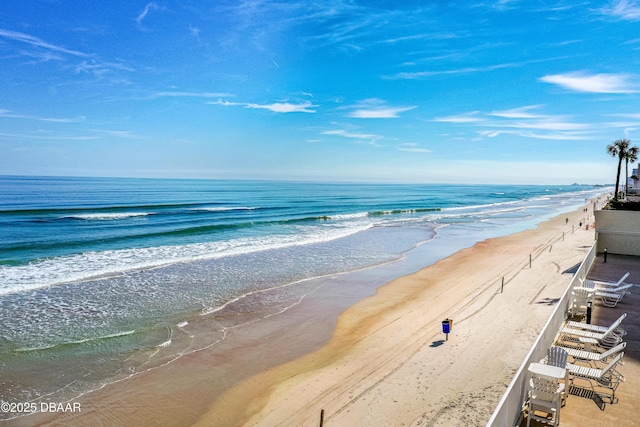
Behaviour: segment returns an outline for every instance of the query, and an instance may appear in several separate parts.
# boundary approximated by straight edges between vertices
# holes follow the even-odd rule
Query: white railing
[[[495,427],[516,426],[522,414],[522,409],[527,397],[527,389],[526,385],[528,365],[532,362],[538,362],[546,356],[546,350],[552,345],[561,326],[566,319],[571,302],[571,292],[573,288],[580,285],[580,281],[585,279],[592,266],[597,254],[597,242],[594,243],[573,277],[569,285],[543,329],[517,372],[487,424],[487,427]]]

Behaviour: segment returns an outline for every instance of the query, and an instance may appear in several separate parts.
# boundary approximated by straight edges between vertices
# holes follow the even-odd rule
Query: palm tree
[[[625,162],[626,162],[625,167],[625,196],[626,196],[628,188],[628,166],[629,162],[633,163],[637,161],[638,159],[639,149],[637,146],[633,146],[628,148],[624,158]]]
[[[618,200],[618,193],[620,178],[621,168],[622,162],[625,157],[627,151],[629,147],[631,141],[625,138],[614,141],[612,144],[607,146],[607,152],[613,157],[618,157],[618,163],[616,181],[615,189],[614,200]]]

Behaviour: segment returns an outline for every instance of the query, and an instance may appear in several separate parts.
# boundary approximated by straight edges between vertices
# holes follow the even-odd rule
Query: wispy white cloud
[[[501,123],[501,126],[511,128],[556,131],[572,131],[592,129],[592,126],[588,124],[565,121],[560,118],[545,118],[545,119],[523,122],[509,122]]]
[[[520,1],[518,0],[497,0],[497,1],[490,3],[489,6],[494,9],[499,10],[507,10],[511,8],[509,3],[517,3]]]
[[[382,40],[382,43],[394,44],[399,42],[419,40],[426,39],[430,40],[439,39],[450,39],[459,38],[460,36],[456,34],[447,32],[443,32],[439,33],[432,33],[414,34]]]
[[[28,44],[35,47],[79,57],[89,57],[91,55],[78,51],[59,46],[45,41],[37,37],[28,34],[4,29],[0,29],[0,37]]]
[[[135,21],[139,24],[141,24],[151,10],[157,10],[159,9],[158,5],[154,2],[151,2],[146,5],[144,9],[138,16]]]
[[[371,29],[375,26],[376,18],[372,16],[375,12],[367,7],[356,4],[348,0],[332,0],[328,2],[290,1],[243,0],[234,2],[215,2],[216,13],[221,16],[232,16],[227,21],[229,31],[222,35],[226,45],[234,45],[240,40],[244,43],[264,48],[266,41],[275,35],[280,36],[294,29],[303,28],[302,32],[296,30],[296,40],[302,45],[320,48],[329,46],[348,51],[358,51],[362,49],[359,44],[371,34]]]
[[[306,40],[316,45],[336,45],[347,51],[359,52],[363,50],[363,45],[368,35],[380,25],[379,16],[373,11],[362,6],[347,2],[336,2],[332,4],[318,3],[319,7],[307,2],[310,6],[309,14],[305,19],[309,22],[323,22],[327,24],[317,28],[322,29],[316,35],[308,36]]]
[[[556,133],[543,133],[528,131],[498,130],[481,130],[483,131],[477,131],[478,136],[493,138],[502,135],[514,135],[520,137],[549,140],[582,140],[589,139],[590,135],[583,133],[560,132]]]
[[[278,113],[294,113],[299,112],[310,113],[314,113],[317,111],[311,108],[318,106],[313,104],[309,101],[305,101],[300,103],[276,102],[268,104],[244,103],[219,100],[207,103],[212,105],[233,106],[240,106],[252,109],[264,109]]]
[[[605,122],[599,123],[599,126],[603,128],[610,128],[623,129],[635,127],[639,127],[640,125],[640,120],[635,120],[637,121],[617,121]]]
[[[373,118],[377,119],[384,118],[399,118],[399,113],[413,109],[418,107],[388,107],[386,108],[377,108],[368,110],[362,109],[356,110],[350,113],[348,117],[357,118]]]
[[[626,20],[640,20],[640,6],[637,1],[619,0],[618,1],[614,1],[608,6],[601,8],[600,10],[603,14]]]
[[[140,136],[135,134],[131,131],[125,130],[101,130],[97,129],[99,130],[93,130],[93,132],[97,132],[96,133],[120,138],[131,139],[141,138]]]
[[[398,146],[398,150],[407,152],[418,153],[428,153],[432,152],[432,150],[425,148],[419,146],[418,144],[414,143],[403,143]]]
[[[523,119],[538,118],[542,117],[542,115],[529,113],[530,110],[539,109],[542,105],[533,105],[531,106],[527,106],[511,109],[510,110],[496,111],[491,112],[490,115],[499,117],[517,119]]]
[[[75,66],[74,70],[76,74],[89,74],[101,79],[108,76],[112,77],[112,72],[117,71],[135,72],[135,69],[123,63],[118,63],[108,62],[97,59],[92,59],[87,61],[83,61]],[[122,79],[119,81],[123,82],[126,80]]]
[[[375,119],[386,118],[399,118],[400,113],[417,108],[416,106],[402,107],[395,107],[387,106],[385,101],[375,98],[371,98],[362,101],[353,106],[347,107],[355,109],[349,113],[348,116],[354,118],[364,118],[368,119],[371,118]]]
[[[6,133],[2,134],[5,138],[25,139],[50,140],[70,140],[68,141],[76,140],[80,141],[89,140],[96,140],[108,136],[122,138],[139,138],[141,137],[128,130],[115,130],[91,129],[79,130],[82,132],[89,132],[94,135],[83,135],[61,134],[59,130],[54,130],[54,127],[47,130],[41,130],[23,134],[10,134]],[[72,118],[50,117],[46,117],[15,113],[7,109],[0,109],[0,118],[4,118],[24,120],[30,120],[42,122],[65,124],[85,123],[87,119],[83,116]],[[60,128],[56,127],[55,129],[65,129],[68,133],[72,128],[68,127]]]
[[[55,141],[82,141],[97,140],[101,138],[97,136],[85,136],[63,135],[58,135],[42,133],[0,133],[0,138],[3,139],[15,140],[17,139],[32,140]]]
[[[362,141],[366,141],[373,145],[377,145],[378,141],[382,140],[384,136],[374,134],[358,133],[353,132],[341,129],[336,130],[330,130],[322,132],[323,135],[333,135],[351,139],[354,139]]]
[[[32,115],[18,114],[6,109],[0,109],[0,117],[17,119],[30,120],[49,122],[56,123],[75,123],[82,122],[86,119],[83,116],[74,118],[66,118],[44,117],[34,116]]]
[[[476,111],[452,116],[436,118],[432,121],[447,123],[462,126],[470,126],[478,128],[475,132],[481,138],[492,138],[503,135],[512,135],[527,138],[555,140],[582,140],[591,138],[594,130],[593,125],[574,121],[567,115],[550,115],[531,111],[543,109],[544,105],[531,105],[505,110],[496,110],[485,113]]]
[[[632,76],[625,74],[588,74],[584,72],[574,72],[562,74],[548,75],[539,78],[540,81],[557,85],[567,89],[581,92],[600,93],[634,93],[638,92],[638,84],[631,81]]]
[[[244,103],[231,102],[226,100],[218,99],[219,100],[208,102],[206,103],[212,105],[231,106],[246,106],[246,104]]]
[[[400,72],[390,76],[382,76],[386,79],[407,79],[407,80],[428,78],[428,77],[444,75],[456,75],[476,73],[487,72],[504,69],[524,67],[531,64],[548,62],[566,58],[567,57],[550,57],[539,59],[528,60],[519,62],[512,62],[479,66],[473,66],[440,70],[433,70],[410,72]],[[493,45],[492,47],[497,47],[497,45]]]
[[[462,113],[462,114],[436,118],[433,120],[437,122],[460,123],[475,123],[487,120],[478,116],[479,112],[474,110],[474,112]]]
[[[58,53],[53,52],[49,51],[29,51],[23,50],[20,52],[20,56],[31,58],[34,59],[29,63],[41,63],[48,62],[54,60],[58,61],[62,61],[66,58]]]
[[[121,83],[126,81],[121,78],[114,78],[112,73],[124,71],[131,72],[136,70],[122,62],[111,62],[100,59],[98,55],[82,52],[57,45],[28,34],[4,29],[0,29],[0,39],[4,38],[26,44],[32,47],[32,49],[27,49],[23,48],[18,51],[19,56],[36,59],[31,63],[41,63],[53,60],[63,61],[70,60],[71,65],[64,65],[64,70],[71,70],[77,74],[89,74],[101,79],[108,76],[114,81]],[[72,59],[79,62],[72,63]]]
[[[111,137],[126,139],[139,139],[143,137],[128,130],[88,129],[81,129],[77,132],[68,128],[62,131],[52,130],[44,130],[22,133],[0,133],[0,139],[27,140],[58,141],[87,141],[102,140]]]
[[[408,79],[406,80],[419,79],[441,75],[453,75],[492,71],[505,68],[520,67],[525,64],[520,63],[506,63],[502,64],[498,64],[479,67],[467,67],[455,69],[432,71],[405,72],[401,72],[385,78],[392,79]]]
[[[155,99],[167,97],[182,97],[205,98],[212,98],[231,97],[235,96],[233,94],[218,92],[200,92],[178,91],[161,91],[153,93],[149,97],[149,99]]]
[[[622,113],[620,114],[615,114],[614,116],[627,118],[636,119],[640,120],[640,113]]]
[[[246,108],[259,109],[265,109],[273,112],[280,113],[305,112],[303,113],[314,113],[317,111],[309,108],[316,106],[311,103],[312,102],[307,101],[297,104],[285,102],[277,102],[270,104],[246,104]]]
[[[189,25],[188,30],[189,28],[189,33],[197,39],[200,40],[200,36],[201,30],[200,28]]]

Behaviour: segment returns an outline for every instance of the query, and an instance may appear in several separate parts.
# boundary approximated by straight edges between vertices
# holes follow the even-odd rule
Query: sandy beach
[[[376,295],[352,307],[341,316],[332,340],[319,351],[286,365],[245,381],[213,405],[198,425],[318,425],[322,409],[325,425],[355,426],[374,425],[485,425],[501,396],[570,280],[572,267],[580,262],[593,242],[593,228],[572,231],[572,224],[581,222],[585,213],[580,210],[544,223],[537,229],[479,243],[413,275],[400,278],[379,289]],[[446,342],[441,331],[441,319],[454,319],[453,329]],[[502,276],[506,284],[502,293]],[[529,269],[529,254],[533,261]]]
[[[326,288],[323,294],[332,301],[333,307],[321,298],[313,298],[280,316],[274,316],[272,323],[252,336],[237,337],[243,345],[222,353],[218,347],[186,355],[171,363],[105,387],[78,399],[82,412],[42,413],[5,423],[15,425],[202,425],[317,426],[324,410],[324,425],[356,426],[375,425],[484,425],[570,280],[572,268],[580,262],[593,242],[592,213],[579,209],[541,224],[539,228],[480,242],[414,274],[397,278],[367,297],[353,293],[340,295],[340,286]],[[445,318],[453,319],[453,328],[446,341],[440,323]],[[229,369],[239,363],[248,368],[231,373]]]

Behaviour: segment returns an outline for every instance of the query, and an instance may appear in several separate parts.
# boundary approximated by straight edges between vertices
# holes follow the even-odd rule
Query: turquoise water
[[[0,367],[0,400],[20,401],[47,398],[71,398],[108,382],[131,375],[224,339],[225,328],[282,311],[307,291],[304,280],[379,265],[397,260],[417,245],[428,244],[444,226],[456,230],[456,234],[468,236],[467,244],[527,228],[552,216],[574,209],[605,190],[588,186],[423,185],[346,184],[241,181],[20,177],[0,177]],[[196,332],[198,320],[223,312],[218,329],[204,336]]]

